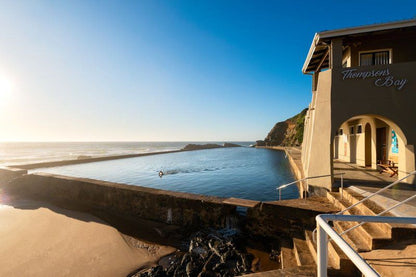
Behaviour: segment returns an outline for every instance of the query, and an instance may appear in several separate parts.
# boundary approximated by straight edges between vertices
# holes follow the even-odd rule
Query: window
[[[349,127],[350,131],[350,135],[353,135],[354,133],[354,126],[351,126]]]
[[[360,134],[362,133],[362,125],[358,125],[357,128],[357,132],[355,133]]]
[[[379,65],[386,64],[390,64],[390,57],[391,55],[390,50],[385,50],[381,51],[367,52],[360,53],[360,66]]]

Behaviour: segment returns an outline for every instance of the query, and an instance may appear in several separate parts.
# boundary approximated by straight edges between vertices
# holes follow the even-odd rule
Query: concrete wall
[[[153,189],[144,187],[134,186],[89,179],[62,176],[42,173],[23,175],[4,186],[8,193],[30,198],[48,201],[60,206],[89,212],[93,210],[100,209],[112,213],[190,227],[206,226],[217,227],[224,227],[227,223],[227,217],[236,216],[235,206],[222,203],[222,198]]]
[[[305,208],[281,205],[277,202],[271,202],[267,203],[261,203],[255,207],[248,210],[246,221],[246,229],[250,234],[278,239],[279,238],[285,238],[296,237],[303,238],[304,234],[304,230],[313,230],[316,226],[316,222],[315,218],[320,212]],[[301,202],[305,200],[297,200]],[[284,203],[287,201],[281,201]]]
[[[20,197],[44,201],[64,208],[92,213],[98,216],[105,215],[116,215],[120,218],[127,218],[124,225],[132,224],[133,219],[145,219],[180,226],[188,230],[199,229],[207,227],[216,228],[233,227],[241,227],[248,235],[274,239],[289,238],[295,235],[302,235],[304,229],[313,229],[315,225],[315,216],[321,212],[304,207],[304,200],[286,200],[281,202],[266,203],[259,202],[248,209],[246,218],[237,214],[237,205],[224,203],[228,199],[185,193],[168,191],[89,179],[63,176],[43,173],[27,174],[25,170],[11,169],[1,169],[0,174],[0,188],[5,193]],[[236,204],[239,199],[233,199]]]
[[[331,80],[332,70],[319,73],[317,89],[313,94],[313,100],[309,115],[310,119],[308,119],[306,132],[304,133],[305,141],[302,148],[305,152],[303,158],[302,158],[305,177],[310,176],[318,176],[331,174],[332,165],[331,132]],[[308,181],[310,185],[315,186],[324,187],[331,190],[332,184],[332,177],[324,177],[319,179],[312,179]]]

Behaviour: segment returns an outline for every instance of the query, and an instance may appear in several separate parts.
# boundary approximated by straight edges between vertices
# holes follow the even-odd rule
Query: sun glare
[[[1,76],[0,74],[0,100],[3,100],[9,97],[12,92],[12,84],[10,80],[8,80],[5,76]]]

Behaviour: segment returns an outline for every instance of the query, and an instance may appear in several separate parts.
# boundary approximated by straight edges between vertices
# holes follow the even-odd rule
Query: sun
[[[12,92],[12,82],[4,76],[0,75],[0,101],[9,98]]]

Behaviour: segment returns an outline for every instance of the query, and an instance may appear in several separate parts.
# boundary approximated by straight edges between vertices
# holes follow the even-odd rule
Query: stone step
[[[412,239],[416,238],[416,227],[412,225],[408,224],[382,223],[367,223],[364,225],[376,226],[384,232],[389,234],[393,240],[402,239]],[[356,206],[356,207],[361,210],[362,214],[367,215],[376,215],[385,210],[370,199]],[[348,188],[344,190],[343,196],[352,204],[354,204],[365,198],[361,194],[357,193],[352,190]],[[395,216],[391,213],[387,213],[382,216]]]
[[[311,252],[310,252],[306,241],[301,239],[295,238],[293,238],[293,248],[295,256],[296,261],[298,266],[314,265],[315,263],[313,258]]]
[[[367,241],[361,236],[360,232],[356,229],[355,229],[342,236],[343,239],[357,252],[367,252],[372,250],[369,246]],[[354,223],[347,222],[335,221],[334,223],[334,227],[335,231],[339,234],[353,226],[354,226]]]
[[[282,269],[286,269],[296,267],[298,266],[296,261],[294,252],[292,248],[291,247],[283,246],[281,248],[281,256],[280,254],[281,260],[281,267]]]
[[[284,269],[274,270],[262,272],[252,273],[243,275],[241,276],[250,277],[314,277],[317,275],[316,272],[316,266],[303,266],[299,267],[293,267],[288,269]]]
[[[355,276],[354,274],[359,272],[355,266],[352,262],[333,241],[329,241],[328,246],[328,273],[332,276]],[[317,262],[317,248],[316,243],[313,242],[312,235],[312,231],[305,231],[305,235],[307,243],[313,258],[316,264]]]
[[[391,240],[391,232],[386,232],[384,227],[382,230],[380,224],[365,223],[354,230],[349,232],[355,232],[360,235],[367,245],[369,249],[376,249],[384,246],[388,244]],[[342,210],[352,205],[346,200],[346,198],[340,199],[339,193],[328,193],[328,198],[335,205]],[[363,215],[363,212],[356,207],[353,208],[345,212],[344,214]],[[359,222],[351,222],[345,225],[352,227],[359,224]]]

